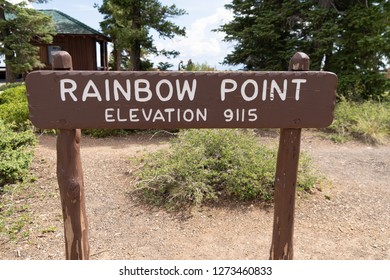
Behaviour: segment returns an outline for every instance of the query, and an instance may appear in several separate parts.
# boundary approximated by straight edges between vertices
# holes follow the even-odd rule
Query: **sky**
[[[177,58],[169,60],[162,58],[151,58],[155,65],[161,61],[168,62],[174,65],[173,70],[177,69],[180,59],[185,63],[190,59],[195,63],[206,63],[210,66],[219,70],[238,69],[231,66],[221,64],[225,56],[232,51],[234,46],[230,43],[223,42],[224,34],[210,31],[217,28],[221,25],[230,21],[233,17],[230,11],[225,9],[224,5],[232,2],[229,0],[159,0],[164,5],[170,5],[174,4],[179,8],[186,10],[187,14],[179,17],[173,18],[172,21],[182,27],[186,28],[187,37],[178,37],[172,40],[163,40],[155,36],[155,42],[158,49],[178,50],[180,54]],[[93,28],[100,31],[99,22],[102,21],[103,17],[94,6],[95,3],[100,5],[103,0],[51,0],[46,4],[33,4],[33,7],[39,9],[57,9],[71,16]]]

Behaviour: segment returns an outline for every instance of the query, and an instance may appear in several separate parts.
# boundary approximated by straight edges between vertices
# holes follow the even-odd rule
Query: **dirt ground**
[[[135,135],[126,137],[97,139],[82,136],[82,156],[90,234],[91,259],[190,259],[268,259],[272,233],[273,213],[272,206],[247,204],[200,208],[187,215],[166,212],[160,209],[150,209],[128,193],[133,179],[130,175],[133,169],[130,158],[166,146],[166,138],[152,137],[148,135]],[[321,138],[318,133],[303,131],[301,148],[313,157],[316,168],[327,178],[321,187],[321,191],[297,199],[296,206],[294,245],[294,259],[390,259],[390,145],[372,146],[355,142],[336,144]],[[37,177],[34,187],[34,196],[28,198],[32,220],[29,237],[18,241],[0,240],[0,259],[64,259],[64,238],[59,193],[56,178],[56,163],[55,136],[42,135],[39,140],[32,169]],[[278,137],[272,134],[261,138],[263,142],[277,145]]]

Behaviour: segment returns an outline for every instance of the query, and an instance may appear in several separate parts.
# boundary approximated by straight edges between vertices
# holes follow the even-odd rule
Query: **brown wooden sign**
[[[58,128],[62,129],[85,128],[129,128],[133,129],[168,128],[317,128],[329,126],[333,120],[337,83],[337,77],[334,73],[309,71],[269,72],[117,72],[63,71],[37,71],[29,74],[26,80],[29,104],[30,118],[34,125],[40,128]]]
[[[53,56],[53,68],[61,71],[42,71],[29,74],[26,81],[27,85],[31,121],[39,128],[60,128],[57,143],[57,174],[60,191],[65,233],[66,259],[89,259],[88,225],[85,205],[84,184],[80,152],[80,128],[251,128],[272,127],[281,128],[275,179],[274,220],[270,259],[293,259],[293,242],[295,195],[300,148],[301,127],[325,127],[332,122],[336,94],[337,78],[333,73],[323,72],[309,72],[309,57],[304,53],[298,52],[290,59],[289,72],[92,72],[66,71],[72,69],[72,58],[67,52],[61,51]]]

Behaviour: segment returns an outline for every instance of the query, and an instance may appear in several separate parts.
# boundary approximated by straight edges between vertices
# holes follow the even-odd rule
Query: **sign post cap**
[[[59,51],[53,54],[53,70],[72,70],[72,58],[70,54],[68,52],[64,51]]]
[[[310,60],[309,56],[305,53],[301,52],[297,52],[291,57],[289,65],[289,70],[292,71],[308,71],[309,69]]]

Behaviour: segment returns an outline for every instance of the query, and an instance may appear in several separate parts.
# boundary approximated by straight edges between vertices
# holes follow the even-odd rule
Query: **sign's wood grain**
[[[61,128],[65,129],[80,128],[127,128],[131,129],[170,128],[316,128],[325,127],[332,123],[336,96],[337,78],[335,74],[328,72],[302,71],[298,72],[150,72],[103,72],[71,71],[37,71],[29,74],[26,81],[29,101],[30,118],[34,125],[40,128]]]

